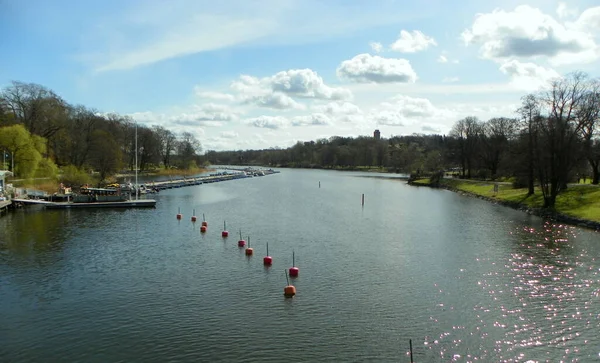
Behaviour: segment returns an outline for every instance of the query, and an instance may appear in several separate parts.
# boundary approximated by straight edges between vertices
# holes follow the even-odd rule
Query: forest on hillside
[[[136,150],[139,170],[179,168],[187,170],[203,163],[313,168],[355,169],[362,167],[377,167],[388,171],[426,175],[452,170],[462,177],[487,179],[510,178],[516,186],[527,186],[532,194],[537,187],[542,191],[546,207],[553,207],[557,196],[571,180],[590,175],[595,185],[599,183],[600,147],[599,131],[600,99],[600,81],[578,71],[552,81],[544,90],[523,96],[515,117],[499,117],[483,121],[471,116],[457,121],[448,135],[409,135],[387,138],[334,136],[327,139],[300,142],[288,148],[272,148],[260,150],[208,151],[201,156],[201,143],[190,133],[176,134],[164,127],[139,125],[129,117],[117,114],[106,114],[81,105],[71,105],[45,86],[14,81],[0,91],[0,150],[4,150],[4,166],[20,178],[37,178],[48,177],[75,184],[94,172],[101,183],[122,169],[134,170]]]
[[[10,170],[19,178],[61,177],[61,181],[71,184],[87,182],[92,171],[97,175],[96,181],[102,182],[121,170],[134,170],[136,150],[136,133],[137,143],[138,168],[141,172],[159,167],[185,169],[194,168],[202,162],[200,141],[192,134],[186,132],[177,134],[161,126],[150,127],[136,123],[132,118],[114,113],[104,114],[94,109],[81,105],[71,105],[47,87],[36,84],[13,81],[10,85],[0,90],[0,149],[4,154],[0,161],[5,163],[2,168]]]
[[[515,117],[499,117],[484,121],[471,116],[456,121],[449,135],[412,135],[378,139],[370,136],[352,137],[334,137],[313,141],[299,142],[288,148],[274,148],[259,150],[206,152],[206,159],[213,164],[258,165],[309,168],[354,169],[373,166],[389,171],[424,175],[452,171],[464,178],[492,179],[505,178],[513,181],[516,187],[528,187],[529,193],[533,194],[536,186],[541,189],[546,207],[553,207],[557,196],[570,182],[588,176],[594,185],[599,183],[600,145],[599,133],[600,93],[600,81],[580,72],[574,72],[552,82],[543,91],[523,96]]]

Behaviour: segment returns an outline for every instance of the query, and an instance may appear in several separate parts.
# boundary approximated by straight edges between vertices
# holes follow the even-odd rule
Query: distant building
[[[374,139],[376,140],[380,140],[381,136],[380,138],[380,132],[377,128],[374,132]]]

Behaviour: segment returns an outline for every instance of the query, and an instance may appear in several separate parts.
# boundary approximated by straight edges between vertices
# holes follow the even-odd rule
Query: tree
[[[37,169],[39,164],[43,158],[42,154],[45,150],[46,140],[39,136],[30,134],[23,125],[18,124],[16,125],[4,127],[0,129],[0,149],[5,149],[9,151],[14,161],[14,169],[10,168],[13,173],[23,178],[29,178],[35,175]]]
[[[496,179],[498,169],[501,159],[506,152],[509,146],[509,141],[513,140],[517,129],[517,122],[515,119],[500,117],[490,119],[482,125],[481,142],[482,142],[481,155],[485,165],[490,170],[491,178]]]
[[[156,135],[159,145],[159,151],[163,164],[165,168],[169,168],[171,161],[171,156],[175,149],[177,139],[174,133],[160,126],[154,126],[153,130]]]
[[[40,135],[49,140],[64,127],[64,122],[67,109],[67,104],[58,96],[52,91],[38,84],[13,81],[10,86],[5,88],[2,92],[1,96],[4,101],[4,107],[9,109],[15,117],[18,122],[23,124],[30,133]]]
[[[196,166],[195,159],[198,153],[202,150],[200,142],[196,138],[192,133],[188,132],[183,132],[180,137],[177,147],[178,156],[180,157],[182,167],[186,169]]]
[[[550,88],[542,93],[540,97],[542,108],[546,115],[536,118],[536,128],[538,132],[536,142],[538,176],[544,200],[544,208],[554,208],[557,195],[566,187],[569,178],[569,174],[578,161],[581,144],[579,137],[585,124],[585,120],[578,116],[577,112],[582,106],[590,89],[591,84],[584,73],[576,72],[570,74],[563,78],[552,81]]]
[[[480,122],[475,116],[470,116],[456,122],[451,131],[450,135],[457,138],[459,150],[459,157],[462,169],[462,177],[471,178],[471,174],[473,163],[479,144],[479,137],[482,131],[482,127]]]
[[[600,119],[600,80],[594,80],[589,83],[588,90],[582,95],[582,101],[576,111],[577,117],[583,125],[581,129],[582,136],[584,143],[584,148],[585,156],[591,166],[592,174],[592,184],[598,184],[600,176],[599,171],[600,159],[594,149],[594,147],[597,143],[595,139],[597,138],[596,129]]]
[[[101,183],[110,175],[117,171],[121,167],[122,154],[117,143],[111,134],[103,130],[95,130],[92,135],[92,141],[90,148],[90,164],[99,174]]]
[[[534,167],[534,141],[537,136],[536,121],[540,115],[540,104],[537,98],[534,94],[528,94],[521,99],[522,103],[520,108],[517,111],[521,117],[521,125],[522,133],[526,134],[527,146],[527,156],[526,160],[527,164],[527,177],[528,195],[533,195],[534,193],[535,172]]]

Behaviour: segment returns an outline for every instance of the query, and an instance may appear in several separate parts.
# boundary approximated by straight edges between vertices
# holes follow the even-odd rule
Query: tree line
[[[194,168],[202,162],[200,141],[192,134],[188,132],[177,134],[161,126],[149,126],[137,124],[131,117],[114,113],[104,114],[94,109],[79,105],[69,104],[50,89],[37,84],[14,81],[0,91],[0,150],[4,154],[0,160],[4,162],[3,169],[11,170],[19,178],[46,177],[55,177],[60,173],[65,180],[65,175],[88,174],[93,173],[98,176],[97,180],[103,182],[120,170],[134,171],[136,151],[138,159],[138,168],[141,172],[159,167],[185,169]]]
[[[273,148],[260,150],[216,151],[206,151],[206,159],[214,164],[264,165],[286,167],[354,169],[374,166],[392,171],[425,175],[446,171],[455,172],[459,177],[497,180],[502,179],[511,180],[516,187],[527,187],[530,195],[538,188],[542,192],[545,207],[553,208],[558,194],[570,183],[586,176],[591,177],[593,184],[598,184],[600,159],[599,117],[600,111],[600,81],[580,72],[574,72],[552,81],[540,91],[523,96],[514,117],[497,117],[483,122],[475,117],[467,117],[456,122],[448,135],[426,135],[418,134],[377,139],[365,136],[355,137],[333,137],[314,141],[298,142],[290,148]]]

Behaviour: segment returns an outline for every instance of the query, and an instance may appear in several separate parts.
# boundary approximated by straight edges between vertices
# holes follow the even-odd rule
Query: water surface
[[[528,361],[595,361],[600,359],[600,308],[599,304],[600,240],[595,232],[550,223],[524,213],[443,190],[411,187],[401,180],[362,177],[360,173],[282,169],[281,174],[163,191],[157,196],[157,208],[133,210],[45,210],[37,208],[16,211],[0,218],[0,361],[21,362],[46,361],[125,362],[201,361],[226,362],[296,361],[301,362],[408,362],[408,340],[413,339],[415,362]],[[301,277],[292,281],[299,293],[292,299],[284,299],[285,270],[291,266],[293,249]],[[245,239],[248,235],[256,254],[248,259],[237,245],[240,228]],[[190,220],[193,208],[201,220],[204,213],[210,228],[204,236]],[[261,263],[268,242],[274,265],[267,270]],[[231,236],[224,241],[220,235],[224,219]],[[175,218],[179,207],[184,217],[180,222]],[[361,207],[361,194],[365,193],[365,206]]]

